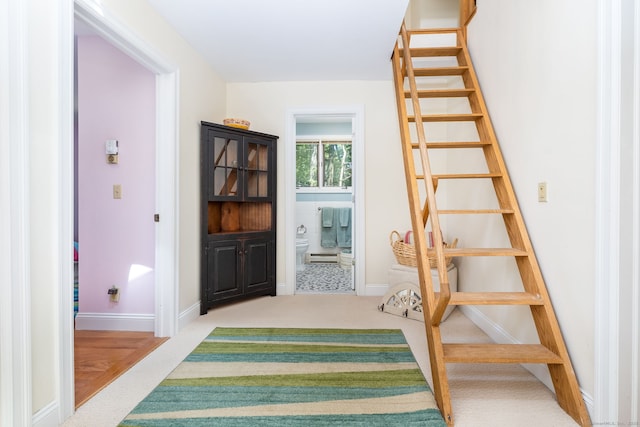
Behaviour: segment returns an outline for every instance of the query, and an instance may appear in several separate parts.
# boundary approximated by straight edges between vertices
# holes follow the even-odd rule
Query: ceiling
[[[340,80],[383,80],[391,77],[390,58],[409,0],[154,0],[147,1],[198,51],[202,54],[221,77],[228,82],[301,81]]]

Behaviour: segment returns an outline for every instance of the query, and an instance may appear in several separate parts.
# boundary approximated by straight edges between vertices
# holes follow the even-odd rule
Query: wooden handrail
[[[437,212],[434,181],[430,179],[432,175],[428,157],[426,138],[422,121],[422,117],[418,91],[416,86],[410,50],[410,38],[403,22],[400,33],[403,47],[403,62],[408,78],[418,139],[418,145],[422,170],[425,177],[424,182],[426,193],[426,202],[424,211]],[[438,215],[429,215],[433,232],[434,244],[434,249],[438,266],[440,291],[438,299],[434,299],[433,286],[429,291],[427,298],[434,312],[429,313],[432,325],[439,325],[450,300],[451,295],[444,252],[444,243],[441,231]],[[414,231],[416,251],[420,261],[418,270],[425,276],[430,274],[430,270],[424,233],[424,223],[414,224]],[[423,230],[417,229],[416,225]],[[420,218],[424,221],[424,217]]]
[[[469,23],[475,14],[477,9],[475,0],[459,0],[459,13],[460,11],[459,20],[459,24],[462,31],[462,34],[465,40],[467,36],[467,27]]]

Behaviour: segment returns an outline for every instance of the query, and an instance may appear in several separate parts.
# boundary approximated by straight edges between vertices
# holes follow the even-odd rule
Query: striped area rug
[[[201,427],[208,426],[342,426],[346,425],[377,426],[446,426],[437,408],[432,394],[400,330],[299,329],[295,328],[216,328],[185,360],[122,421],[120,427],[169,426]]]

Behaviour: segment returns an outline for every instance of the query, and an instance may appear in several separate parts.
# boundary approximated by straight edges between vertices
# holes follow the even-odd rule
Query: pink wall
[[[98,37],[80,37],[77,44],[78,54],[78,200],[79,278],[79,313],[109,313],[154,314],[154,270],[155,228],[153,220],[155,203],[155,76],[130,58]],[[106,139],[117,139],[119,143],[119,164],[111,165],[106,163],[105,144]],[[120,302],[111,303],[107,291],[113,284],[120,289]],[[122,185],[122,199],[113,199],[113,184]],[[135,279],[136,269],[147,270]]]

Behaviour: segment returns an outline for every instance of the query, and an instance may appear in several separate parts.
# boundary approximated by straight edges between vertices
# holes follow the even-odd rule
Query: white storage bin
[[[418,271],[416,267],[405,266],[400,264],[393,264],[389,271],[389,280],[390,288],[403,283],[411,283],[420,289],[418,274]],[[451,292],[457,292],[457,268],[452,262],[448,268],[447,272],[449,280],[450,288]],[[431,275],[434,288],[435,291],[439,291],[439,282],[438,271],[435,269],[431,269]],[[453,310],[455,306],[449,306],[445,311],[442,320],[444,321],[450,314]]]

